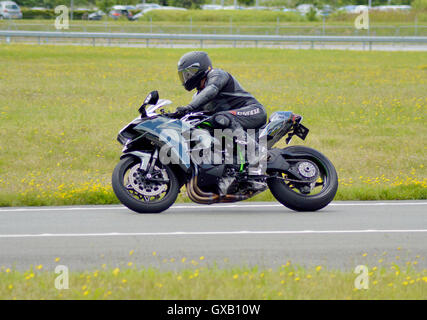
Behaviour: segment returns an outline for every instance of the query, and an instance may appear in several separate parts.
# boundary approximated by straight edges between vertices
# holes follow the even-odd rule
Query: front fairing
[[[185,138],[186,134],[190,132],[191,127],[189,124],[178,119],[173,119],[162,116],[158,116],[156,117],[150,118],[140,123],[133,128],[134,130],[143,134],[147,134],[147,138],[160,145],[170,147],[171,153],[171,158],[179,161],[179,164],[183,165],[188,169],[190,166],[190,156],[189,147]]]
[[[120,130],[118,134],[117,139],[122,145],[126,145],[127,143],[128,142],[136,138],[136,137],[140,134],[133,129],[144,120],[139,117],[137,118],[136,118],[127,125]]]

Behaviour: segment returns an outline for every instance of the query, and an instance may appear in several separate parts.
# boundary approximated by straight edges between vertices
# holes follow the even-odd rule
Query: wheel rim
[[[288,173],[284,172],[277,172],[276,177],[277,177],[283,180],[283,184],[293,192],[301,196],[306,197],[314,197],[320,194],[324,193],[330,184],[329,173],[327,167],[320,159],[316,158],[306,159],[307,161],[301,159],[296,166],[297,166],[301,175],[309,179],[309,178],[314,177],[313,170],[317,170],[318,174],[315,180],[314,179],[309,182],[305,182],[302,180],[296,181],[295,177]],[[313,167],[313,163],[315,164],[315,168]]]
[[[160,165],[155,165],[151,173],[140,170],[140,164],[132,163],[126,170],[123,176],[123,185],[131,197],[139,201],[146,203],[154,203],[163,200],[169,192],[171,183],[166,169]]]

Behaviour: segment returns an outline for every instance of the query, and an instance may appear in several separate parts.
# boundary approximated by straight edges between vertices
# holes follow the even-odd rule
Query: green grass
[[[253,11],[243,10],[239,11],[233,10],[223,10],[219,12],[210,10],[199,10],[177,11],[171,11],[153,10],[144,15],[142,19],[146,21],[152,20],[155,21],[165,21],[186,22],[190,20],[190,17],[193,21],[208,22],[229,22],[230,19],[240,23],[244,22],[248,22],[252,23],[257,22],[276,22],[278,18],[280,21],[297,22],[307,21],[306,18],[297,13],[288,13],[277,11]]]
[[[46,46],[0,45],[0,206],[117,203],[110,186],[111,173],[120,156],[121,147],[116,140],[117,131],[137,115],[137,109],[148,92],[158,88],[161,97],[171,99],[176,107],[190,101],[192,94],[183,90],[176,74],[176,62],[186,50],[176,49],[154,49]],[[303,144],[319,150],[331,159],[339,172],[340,186],[336,199],[427,199],[426,151],[427,60],[424,52],[390,52],[302,51],[267,49],[208,49],[215,65],[230,72],[267,107],[269,114],[278,110],[291,110],[304,116],[303,122],[311,131],[306,141],[294,139],[292,144]],[[272,195],[265,191],[254,200],[272,200]],[[189,201],[185,196],[180,196],[180,201]]]
[[[306,268],[291,265],[288,263],[277,269],[265,269],[242,267],[227,268],[209,267],[193,267],[175,271],[162,271],[152,268],[137,268],[131,265],[123,268],[109,269],[105,267],[97,270],[69,274],[68,289],[59,290],[55,288],[55,280],[60,274],[43,270],[43,266],[36,266],[24,272],[3,268],[0,272],[0,300],[25,299],[141,299],[189,299],[193,300],[218,299],[224,300],[255,299],[277,300],[282,299],[425,299],[427,292],[427,281],[426,270],[418,271],[410,267],[402,269],[396,266],[368,268],[368,289],[355,289],[355,280],[358,275],[352,272],[326,270],[321,266]]]
[[[151,20],[156,21],[175,21],[179,22],[188,21],[191,17],[193,21],[214,22],[228,22],[231,20],[239,22],[275,22],[278,20],[284,22],[300,22],[311,23],[323,19],[317,15],[313,21],[308,20],[306,16],[302,16],[298,13],[275,11],[263,11],[241,10],[242,11],[228,10],[219,11],[204,10],[170,11],[153,10],[144,15],[141,19],[147,21]],[[419,22],[427,22],[427,12],[424,10],[413,10],[409,12],[381,12],[371,11],[369,14],[371,22],[384,22],[388,23],[395,22],[414,22],[417,16]],[[328,22],[333,21],[340,21],[353,22],[357,14],[349,14],[336,12],[326,19]]]

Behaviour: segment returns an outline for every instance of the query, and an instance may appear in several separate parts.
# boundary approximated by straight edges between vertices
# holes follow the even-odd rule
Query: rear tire
[[[292,146],[285,149],[302,155],[299,158],[311,160],[318,166],[320,170],[323,170],[327,178],[325,187],[317,194],[313,195],[306,195],[293,191],[282,179],[274,178],[269,178],[267,182],[271,192],[273,195],[280,203],[289,208],[296,211],[316,211],[328,205],[334,198],[338,188],[338,179],[336,171],[333,165],[329,159],[321,153],[314,149],[303,146]]]
[[[122,204],[134,211],[138,213],[159,213],[167,209],[175,202],[179,192],[179,183],[174,173],[168,166],[163,166],[166,170],[169,180],[169,184],[166,195],[160,200],[151,202],[145,202],[137,199],[130,194],[129,190],[125,187],[124,182],[125,175],[128,170],[141,161],[135,157],[126,157],[117,164],[112,175],[112,186],[115,194]]]

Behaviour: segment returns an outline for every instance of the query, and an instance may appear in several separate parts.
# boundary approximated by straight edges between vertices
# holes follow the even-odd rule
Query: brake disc
[[[311,192],[314,188],[319,175],[319,170],[318,168],[313,162],[309,161],[301,161],[303,162],[299,162],[297,166],[298,172],[301,176],[311,181],[310,185],[303,186],[299,189],[302,193],[307,194]]]
[[[128,180],[128,185],[134,190],[140,194],[147,197],[158,196],[166,190],[167,186],[166,184],[162,184],[158,182],[152,182],[145,180],[141,177],[140,168],[140,163],[131,168],[129,173]],[[163,179],[167,181],[168,177],[166,170],[162,170],[156,166],[155,166],[153,171],[160,171]],[[145,177],[149,178],[148,175]]]
[[[308,161],[304,161],[299,163],[297,169],[298,167],[298,173],[305,178],[310,179],[314,178],[317,174],[318,176],[318,171],[317,166],[313,163]]]

